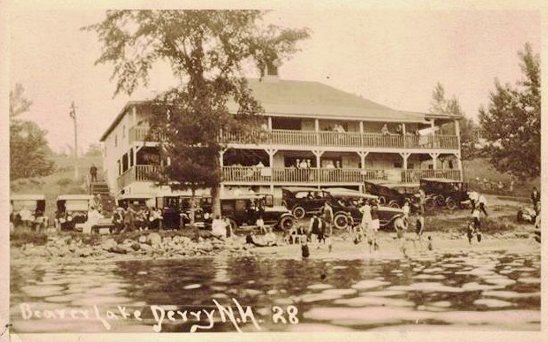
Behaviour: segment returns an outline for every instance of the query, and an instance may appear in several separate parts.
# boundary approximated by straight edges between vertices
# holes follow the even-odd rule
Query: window
[[[395,162],[394,164],[394,168],[402,168],[402,162]]]

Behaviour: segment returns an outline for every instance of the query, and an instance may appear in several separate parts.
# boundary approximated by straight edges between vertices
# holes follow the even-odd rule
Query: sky
[[[466,115],[476,119],[480,106],[488,104],[490,91],[494,89],[495,77],[504,83],[514,83],[522,77],[517,53],[528,41],[538,53],[541,43],[540,15],[537,11],[497,10],[406,11],[386,10],[336,9],[338,10],[271,11],[265,21],[292,28],[309,27],[312,36],[298,45],[302,49],[280,67],[280,76],[284,79],[318,81],[396,109],[423,112],[428,112],[434,87],[438,81],[444,86],[447,95],[457,97]],[[78,118],[79,146],[84,149],[90,144],[96,143],[127,101],[146,98],[174,82],[166,67],[154,70],[149,88],[137,90],[132,96],[122,95],[113,98],[115,82],[110,80],[112,65],[93,65],[102,50],[94,32],[82,32],[80,27],[101,21],[105,12],[96,10],[19,11],[11,12],[9,51],[10,55],[9,76],[11,89],[19,82],[24,86],[26,95],[33,103],[31,110],[20,117],[35,122],[48,131],[47,140],[54,151],[68,150],[73,143],[73,128],[69,113],[70,103],[75,102]]]

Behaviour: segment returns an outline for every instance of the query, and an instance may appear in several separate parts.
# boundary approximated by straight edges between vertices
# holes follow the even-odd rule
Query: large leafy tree
[[[54,162],[48,159],[51,154],[46,138],[47,132],[41,129],[36,123],[20,119],[19,116],[29,110],[32,102],[24,97],[24,87],[20,84],[16,84],[15,89],[10,91],[9,98],[10,138],[10,180],[50,175],[54,169]]]
[[[442,84],[438,82],[435,87],[432,93],[432,98],[430,111],[433,113],[437,113],[453,115],[461,117],[459,120],[460,135],[461,151],[461,159],[466,160],[473,159],[477,154],[476,145],[478,141],[478,127],[471,118],[467,117],[463,111],[458,100],[454,94],[450,99],[446,98],[445,90]]]
[[[513,86],[509,84],[502,85],[499,81],[495,79],[495,90],[490,93],[490,102],[486,108],[481,108],[479,114],[482,136],[487,142],[485,149],[491,163],[499,172],[506,172],[521,179],[533,178],[540,175],[540,144],[541,140],[540,121],[541,110],[540,79],[540,56],[533,52],[530,44],[525,44],[524,50],[518,53],[521,61],[520,66],[523,73],[523,79],[519,81]]]
[[[197,188],[210,188],[218,206],[218,188],[221,181],[219,154],[225,146],[219,138],[219,131],[243,134],[251,139],[252,135],[246,133],[259,126],[256,114],[263,112],[261,106],[252,97],[244,73],[254,67],[263,77],[268,69],[297,51],[296,42],[309,36],[306,29],[285,29],[275,26],[261,24],[265,12],[253,10],[241,10],[219,11],[211,10],[127,11],[107,11],[105,20],[84,29],[96,31],[104,49],[96,63],[112,63],[114,67],[112,76],[116,81],[115,95],[121,92],[131,94],[139,86],[146,86],[154,66],[161,62],[169,62],[175,79],[180,80],[180,85],[166,90],[153,101],[150,120],[151,132],[155,138],[161,140],[161,158],[171,161],[156,178],[161,181],[169,180],[172,188],[189,189],[194,192]],[[231,115],[229,109],[231,103],[236,105],[238,115]]]

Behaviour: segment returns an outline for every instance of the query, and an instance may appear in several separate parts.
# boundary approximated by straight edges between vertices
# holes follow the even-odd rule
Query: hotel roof
[[[354,120],[396,122],[424,122],[429,119],[459,119],[459,116],[396,110],[361,97],[318,82],[307,81],[285,80],[272,76],[268,76],[263,79],[248,79],[249,86],[255,99],[259,101],[267,115],[273,116],[307,118],[315,118],[331,120]],[[104,141],[108,135],[118,124],[127,110],[134,105],[145,104],[149,101],[132,101],[127,103],[99,140]],[[228,107],[230,112],[237,113],[238,105],[230,100]]]

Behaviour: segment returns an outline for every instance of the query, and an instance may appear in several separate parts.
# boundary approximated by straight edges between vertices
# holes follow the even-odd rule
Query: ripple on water
[[[509,302],[497,299],[493,299],[483,298],[484,299],[479,299],[475,301],[474,302],[475,305],[482,305],[491,308],[499,308],[512,306],[513,304]]]
[[[540,280],[539,278],[529,277],[525,277],[523,278],[518,278],[517,281],[521,283],[528,284],[540,284]]]
[[[540,297],[540,292],[521,293],[513,291],[483,291],[481,296],[492,297],[510,299],[527,298]]]
[[[516,283],[516,281],[512,279],[502,276],[495,276],[493,277],[484,277],[483,280],[488,283],[491,284],[505,286],[512,285]]]
[[[183,289],[187,290],[200,288],[202,285],[200,284],[190,284],[185,286],[184,285]]]
[[[431,280],[442,280],[446,277],[440,274],[420,274],[418,275],[413,276],[414,279]]]
[[[390,284],[389,282],[377,280],[363,280],[351,286],[353,289],[362,290],[375,288],[383,286]]]
[[[325,301],[330,300],[339,299],[341,296],[337,294],[314,293],[313,293],[309,294],[307,294],[300,296],[300,301],[304,302],[305,303],[309,303],[321,301]]]
[[[402,291],[384,290],[380,290],[382,291],[372,291],[362,292],[361,294],[365,296],[373,296],[378,297],[376,296],[384,297],[397,296],[401,296],[406,294],[406,292]]]
[[[340,296],[349,295],[357,293],[357,290],[353,289],[329,289],[325,290],[321,293],[328,294],[338,295]]]
[[[365,297],[361,296],[361,297],[350,298],[346,299],[339,299],[334,301],[335,304],[347,305],[352,307],[375,306],[403,307],[411,307],[415,305],[413,302],[407,300],[401,299],[382,297]]]
[[[314,290],[320,290],[332,288],[333,286],[328,284],[318,283],[319,284],[314,284],[307,286],[307,289]]]
[[[63,290],[63,287],[55,285],[48,286],[36,285],[33,285],[29,286],[25,286],[21,288],[21,290],[31,297],[47,297],[61,294]]]

